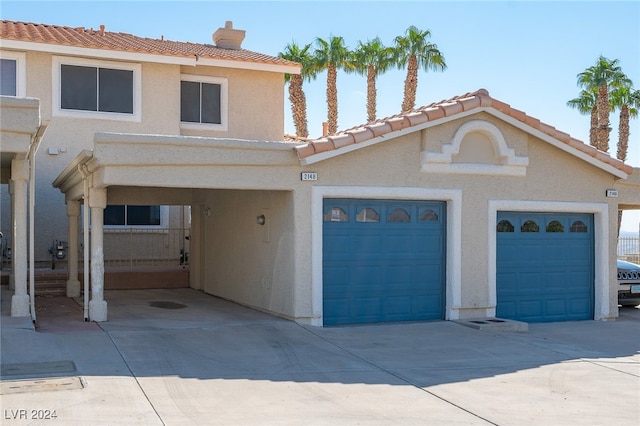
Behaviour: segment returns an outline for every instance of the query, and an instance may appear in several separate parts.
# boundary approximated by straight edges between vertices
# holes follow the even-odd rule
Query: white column
[[[13,159],[11,166],[11,179],[13,182],[14,192],[12,201],[13,211],[13,236],[12,265],[14,265],[15,292],[11,301],[11,316],[15,317],[30,316],[30,300],[27,291],[27,184],[29,173],[28,159]]]
[[[12,255],[14,251],[15,231],[15,227],[13,226],[15,215],[15,205],[14,188],[14,184],[12,180],[9,180],[8,186],[10,197],[10,222],[11,226],[10,245],[7,247],[11,249]],[[12,256],[10,264],[10,268],[9,287],[11,291],[15,290],[15,263]]]
[[[81,293],[80,281],[78,279],[78,257],[79,241],[78,236],[80,208],[80,201],[67,201],[67,213],[69,220],[68,247],[68,270],[69,272],[66,284],[66,291],[67,297],[79,297]]]
[[[103,216],[106,205],[106,188],[91,188],[89,195],[89,204],[91,212],[91,300],[89,303],[89,314],[90,320],[98,322],[107,321],[107,303],[104,299],[104,263],[103,240]]]

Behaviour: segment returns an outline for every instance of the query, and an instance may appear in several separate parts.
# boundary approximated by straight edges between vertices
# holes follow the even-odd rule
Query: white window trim
[[[52,56],[52,115],[57,116],[125,121],[141,122],[142,112],[142,90],[141,65],[139,64],[108,61],[103,61],[81,58]],[[133,114],[93,111],[84,111],[61,109],[61,65],[70,65],[106,68],[122,70],[133,71]]]
[[[0,51],[0,59],[8,59],[16,61],[16,97],[26,97],[26,55],[24,52],[6,51]]]
[[[497,215],[499,211],[576,213],[588,213],[594,215],[594,299],[594,320],[610,319],[615,314],[611,311],[609,302],[610,294],[609,278],[610,274],[609,261],[609,205],[605,203],[582,203],[546,201],[542,200],[534,201],[512,200],[489,200],[488,217],[488,281],[489,307],[487,316],[494,316],[497,304],[497,267],[496,263],[497,238],[496,231]]]
[[[220,99],[221,115],[221,123],[219,124],[202,123],[180,122],[181,129],[226,131],[228,130],[228,79],[221,77],[206,76],[187,74],[180,74],[181,81],[186,81],[202,83],[219,84],[221,87]]]
[[[312,317],[309,325],[323,326],[323,212],[323,199],[328,198],[349,198],[395,200],[438,201],[446,201],[446,274],[445,319],[450,320],[459,319],[459,313],[462,303],[462,280],[461,276],[462,266],[461,260],[462,244],[462,189],[439,189],[412,187],[373,187],[351,186],[312,186],[311,213],[312,251],[311,255],[312,281]]]

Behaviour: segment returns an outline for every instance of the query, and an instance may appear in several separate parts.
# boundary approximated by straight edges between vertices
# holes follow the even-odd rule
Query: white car
[[[640,305],[640,265],[625,261],[619,260],[617,262],[617,274],[619,287],[618,294],[618,303],[622,306],[635,306]]]

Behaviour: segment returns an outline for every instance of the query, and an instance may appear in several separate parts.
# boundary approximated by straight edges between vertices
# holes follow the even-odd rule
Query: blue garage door
[[[497,222],[497,306],[496,313],[498,317],[529,322],[544,322],[593,319],[594,305],[594,281],[593,214],[499,212]]]
[[[439,202],[391,201],[345,199],[324,199],[323,248],[323,313],[325,325],[443,319],[445,278],[445,203]]]

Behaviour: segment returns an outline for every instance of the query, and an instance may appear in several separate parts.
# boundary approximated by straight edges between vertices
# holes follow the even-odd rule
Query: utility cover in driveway
[[[325,199],[323,210],[324,215],[323,238],[323,316],[325,325],[442,319],[444,311],[445,267],[445,202],[392,201],[345,199]]]
[[[593,214],[499,212],[497,223],[497,273],[496,280],[497,300],[496,317],[530,322],[544,322],[593,319],[594,305],[594,283]]]

